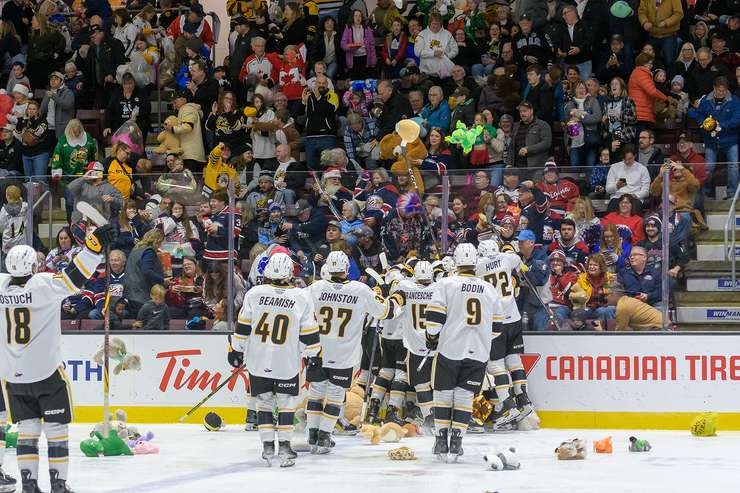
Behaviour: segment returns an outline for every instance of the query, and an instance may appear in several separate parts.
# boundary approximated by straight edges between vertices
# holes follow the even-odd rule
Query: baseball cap
[[[305,199],[299,199],[295,205],[296,211],[299,215],[302,211],[303,212],[312,208],[311,204]]]
[[[457,97],[461,96],[468,97],[470,96],[470,91],[465,87],[460,87],[456,88],[452,95],[453,97]]]
[[[525,229],[525,230],[520,231],[518,235],[518,240],[521,241],[531,241],[535,242],[536,241],[536,237],[534,233],[530,230],[529,229]]]
[[[337,168],[329,168],[323,175],[324,178],[341,178],[341,171]]]
[[[97,161],[89,163],[85,169],[84,177],[89,178],[102,178],[104,174],[104,168],[103,164]]]
[[[618,41],[622,42],[624,38],[623,37],[621,34],[613,34],[611,37],[611,41]]]
[[[520,17],[520,21],[523,20],[532,21],[532,16],[528,13],[524,12]]]
[[[409,65],[405,70],[404,75],[410,75],[417,74],[417,75],[421,73],[419,67],[415,65]]]
[[[327,225],[327,229],[330,227],[334,227],[340,230],[341,232],[341,226],[339,222],[335,220],[331,220]]]
[[[554,161],[547,161],[544,166],[544,172],[548,172],[549,171],[554,172],[558,172],[557,165]]]
[[[523,107],[531,109],[533,109],[533,108],[532,104],[528,101],[526,100],[521,101],[517,107],[517,108],[521,108]]]
[[[358,238],[369,237],[373,237],[374,235],[373,229],[364,224],[363,224],[355,228],[349,233]]]
[[[64,80],[64,76],[61,72],[57,71],[53,71],[49,76],[50,79],[54,77],[61,79],[59,80]]]
[[[249,20],[244,16],[243,15],[233,18],[233,21],[235,25],[245,25],[249,24]]]

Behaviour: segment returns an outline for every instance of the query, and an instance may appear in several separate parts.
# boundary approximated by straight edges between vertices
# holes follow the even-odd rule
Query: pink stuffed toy
[[[134,455],[159,454],[159,448],[151,442],[139,440],[133,448]]]

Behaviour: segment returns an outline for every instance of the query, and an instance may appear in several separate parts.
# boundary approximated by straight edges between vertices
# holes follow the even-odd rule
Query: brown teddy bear
[[[360,433],[371,441],[371,444],[376,445],[382,441],[386,443],[397,443],[404,437],[407,435],[408,431],[392,421],[381,426],[366,424],[364,424],[360,430]]]
[[[181,154],[183,151],[181,145],[179,136],[166,130],[162,130],[157,137],[157,141],[161,144],[153,150],[155,153],[164,154]],[[171,127],[178,125],[178,120],[176,116],[172,115],[165,119],[165,126],[169,123]]]
[[[357,427],[361,420],[361,412],[363,404],[364,392],[362,388],[358,385],[353,385],[347,393],[344,408],[344,415],[346,420]]]
[[[395,159],[391,167],[391,172],[396,175],[408,174],[408,166],[400,151],[401,137],[395,132],[385,136],[380,142],[380,159],[385,160]],[[420,170],[421,162],[428,156],[427,149],[419,137],[415,141],[411,142],[407,145],[407,153],[410,165],[419,189],[418,192],[421,197],[424,192],[424,184]],[[413,186],[409,190],[415,190]]]

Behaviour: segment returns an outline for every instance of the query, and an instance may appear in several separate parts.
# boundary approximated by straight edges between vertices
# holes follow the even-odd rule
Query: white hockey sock
[[[250,394],[248,394],[247,397],[246,406],[247,410],[256,411],[257,407],[256,406],[256,398]]]
[[[259,394],[256,399],[258,422],[258,428],[261,442],[270,442],[275,440],[275,427],[273,422],[275,403],[275,394],[271,392]]]
[[[0,466],[2,466],[5,452],[6,444],[6,435],[7,415],[8,415],[7,411],[2,411],[0,414]]]
[[[48,451],[49,471],[56,470],[59,478],[66,481],[68,477],[69,457],[69,449],[68,444],[69,436],[67,424],[49,423],[44,422],[43,428],[48,444]]]
[[[408,383],[406,371],[396,369],[394,377],[390,389],[389,405],[394,406],[400,409],[403,405],[404,400]]]
[[[38,443],[42,428],[41,419],[30,419],[28,420],[23,420],[18,423],[18,428],[17,461],[22,477],[27,477],[27,479],[38,479],[39,457]]]
[[[415,387],[417,400],[420,409],[423,417],[426,418],[432,412],[433,402],[433,394],[430,383],[426,382]]]
[[[440,430],[449,428],[451,424],[452,418],[453,390],[445,390],[443,391],[433,390],[434,402],[434,418],[435,432],[439,435]]]
[[[371,398],[382,401],[386,393],[391,387],[393,380],[395,371],[391,368],[381,368],[378,375],[374,381],[372,387],[372,391]]]
[[[292,437],[294,426],[293,422],[295,413],[295,397],[284,394],[276,394],[277,405],[279,410],[277,429],[277,433],[278,441],[290,441]]]
[[[509,390],[511,386],[509,374],[507,370],[505,360],[500,358],[499,360],[489,361],[487,368],[487,372],[493,376],[494,389],[499,400],[499,404],[509,397]]]
[[[331,433],[334,429],[342,407],[344,403],[345,395],[345,389],[330,382],[328,382],[326,392],[326,400],[319,425],[319,430]]]
[[[526,375],[519,354],[510,354],[505,357],[506,368],[510,372],[515,394],[518,395],[522,393],[522,386],[527,384]]]
[[[472,391],[466,390],[456,386],[453,393],[453,403],[452,424],[452,428],[460,429],[464,435],[466,433],[472,414],[472,407],[474,395]]]
[[[308,399],[306,407],[306,427],[309,429],[317,429],[319,426],[324,407],[324,402],[326,394],[326,390],[328,379],[321,382],[311,382],[309,386]]]

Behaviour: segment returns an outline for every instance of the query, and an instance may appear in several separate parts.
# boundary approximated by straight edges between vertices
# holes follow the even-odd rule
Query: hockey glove
[[[229,334],[229,341],[227,359],[230,365],[235,368],[239,368],[243,365],[244,357],[244,353],[239,351],[234,350],[231,344],[231,337]]]
[[[381,296],[385,298],[389,296],[391,287],[390,284],[389,284],[383,283],[385,284],[380,284],[379,287],[381,292]]]
[[[94,231],[87,234],[85,240],[85,244],[88,249],[94,253],[100,253],[115,240],[115,231],[112,225],[108,224],[96,228]]]
[[[427,332],[426,335],[426,347],[431,351],[435,351],[437,348],[439,340],[439,334],[433,335],[432,335]]]
[[[318,356],[307,358],[306,363],[306,381],[311,382],[317,382],[322,381],[326,379],[322,367],[322,358]]]
[[[400,307],[401,307],[405,306],[407,298],[405,291],[401,290],[396,290],[391,297],[395,299]]]

